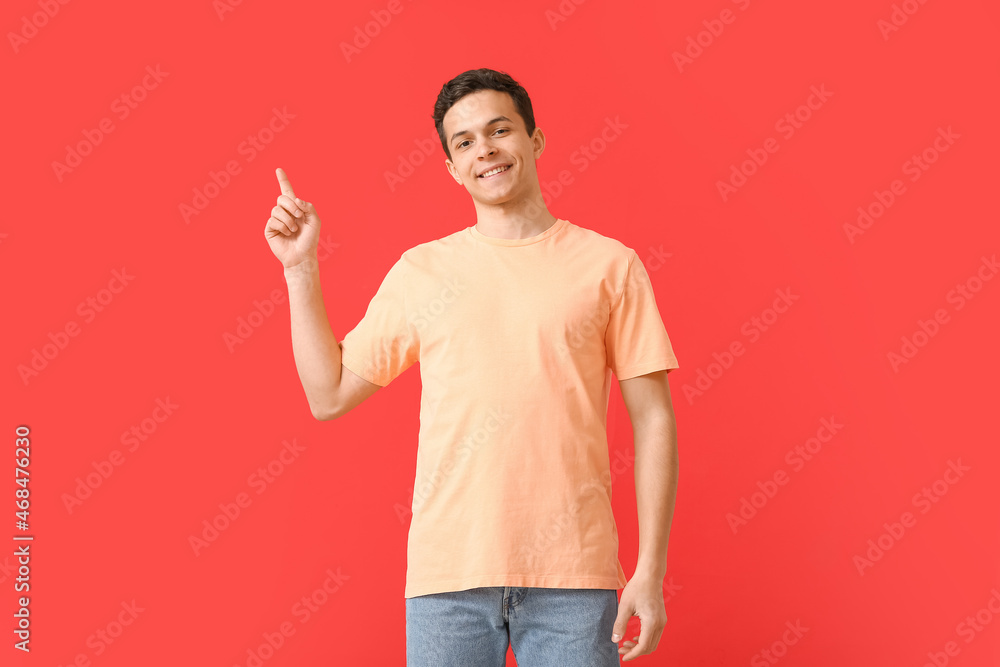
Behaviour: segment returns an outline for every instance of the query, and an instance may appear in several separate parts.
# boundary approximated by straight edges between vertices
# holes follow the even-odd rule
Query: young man
[[[510,644],[520,665],[613,665],[654,651],[667,621],[662,590],[677,478],[676,428],[666,373],[679,366],[660,316],[648,276],[636,252],[620,242],[553,216],[544,205],[535,164],[546,146],[525,89],[506,74],[482,68],[463,73],[442,86],[433,114],[451,177],[473,197],[477,224],[405,251],[388,272],[361,321],[338,343],[330,328],[321,293],[316,253],[320,222],[313,204],[296,197],[283,170],[276,170],[281,190],[264,234],[283,267],[289,291],[293,356],[314,417],[324,420],[341,417],[419,360],[422,388],[419,437],[405,589],[407,665],[503,665]],[[618,536],[612,509],[606,418],[612,371],[618,379],[634,432],[639,536],[639,563],[628,581],[618,560]],[[617,647],[632,615],[640,616],[641,633]]]

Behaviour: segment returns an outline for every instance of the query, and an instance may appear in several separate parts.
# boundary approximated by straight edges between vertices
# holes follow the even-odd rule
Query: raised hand
[[[299,265],[306,261],[316,259],[319,234],[321,222],[315,209],[312,204],[296,197],[289,180],[282,168],[278,167],[276,173],[281,192],[267,222],[265,229],[265,236],[272,251],[286,269]]]

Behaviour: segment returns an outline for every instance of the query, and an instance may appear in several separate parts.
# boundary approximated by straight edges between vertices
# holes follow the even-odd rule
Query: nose
[[[481,157],[488,157],[493,155],[496,151],[495,147],[492,146],[488,138],[479,144],[478,155]]]

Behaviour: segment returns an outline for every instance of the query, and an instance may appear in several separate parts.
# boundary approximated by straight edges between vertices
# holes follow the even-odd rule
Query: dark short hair
[[[488,89],[507,93],[512,99],[518,114],[522,117],[529,137],[535,132],[535,122],[531,102],[525,89],[506,73],[486,68],[467,70],[444,84],[435,102],[433,117],[442,146],[448,158],[452,159],[444,129],[443,120],[445,115],[450,108],[465,96],[480,90]]]

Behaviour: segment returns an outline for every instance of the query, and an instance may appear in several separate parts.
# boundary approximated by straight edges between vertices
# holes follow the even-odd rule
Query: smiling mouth
[[[499,169],[500,171],[493,170],[482,175],[478,176],[478,178],[483,179],[489,179],[499,175],[505,173],[511,169],[513,165],[507,165]]]

